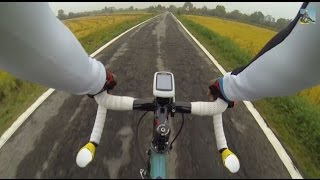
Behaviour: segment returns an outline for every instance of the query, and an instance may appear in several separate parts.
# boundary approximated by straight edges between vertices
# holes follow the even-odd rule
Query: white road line
[[[153,19],[161,15],[160,13],[159,15],[158,15],[147,20],[133,27],[119,35],[110,41],[100,48],[90,55],[92,57],[96,56],[99,53],[105,48],[118,39],[122,36],[124,35],[133,29]]]
[[[260,127],[267,137],[270,142],[277,153],[279,157],[287,169],[289,173],[293,179],[303,179],[303,178],[298,170],[294,165],[294,164],[289,156],[281,144],[272,131],[267,125],[262,117],[250,101],[243,101],[246,106],[257,122]],[[187,33],[196,43],[204,52],[218,68],[222,74],[225,74],[226,72],[223,68],[215,59],[205,48],[194,36],[190,33],[178,19],[171,13],[176,20],[182,27]]]
[[[56,90],[51,88],[48,90],[37,99],[24,113],[20,115],[17,119],[4,133],[0,138],[0,150],[3,146],[14,133],[33,112]],[[96,56],[99,53],[105,48],[130,31],[139,26],[161,15],[160,13],[159,15],[158,15],[147,20],[133,27],[119,35],[107,43],[90,55],[92,57]]]
[[[37,99],[23,114],[19,116],[17,120],[13,123],[9,129],[7,129],[1,137],[0,140],[0,150],[2,147],[13,134],[23,123],[39,106],[45,100],[54,92],[54,89],[49,88],[51,89],[48,90]]]

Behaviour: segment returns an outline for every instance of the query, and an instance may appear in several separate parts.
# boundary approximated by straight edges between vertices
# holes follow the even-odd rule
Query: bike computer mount
[[[162,102],[163,101],[167,101],[174,102],[175,94],[175,88],[174,77],[172,73],[164,71],[159,71],[161,72],[156,72],[154,75],[153,90],[153,94],[157,101],[159,101],[160,105]]]
[[[169,118],[168,115],[169,113],[172,118],[175,112],[175,104],[174,106],[175,98],[175,88],[174,77],[172,72],[161,71],[154,74],[153,90],[153,94],[155,98],[155,102],[159,109],[155,111],[155,119],[154,128],[155,130],[152,142],[152,150],[158,153],[163,153],[169,150],[169,138],[171,130],[168,123]]]

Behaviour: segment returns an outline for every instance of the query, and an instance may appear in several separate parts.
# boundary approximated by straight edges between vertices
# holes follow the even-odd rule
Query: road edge
[[[0,150],[3,146],[16,131],[26,120],[48,97],[56,90],[51,88],[50,88],[37,99],[25,112],[21,114],[7,130],[1,135],[0,140]],[[90,55],[92,57],[96,56],[99,53],[118,39],[127,33],[139,26],[161,15],[162,14],[159,14],[140,23],[127,30],[114,38],[101,47]]]
[[[243,101],[245,105],[256,121],[262,130],[273,147],[277,153],[279,157],[287,169],[290,175],[293,179],[303,179],[303,178],[299,171],[294,164],[290,157],[285,150],[280,142],[270,128],[269,128],[260,114],[254,106],[250,101]],[[178,19],[171,13],[171,14],[175,19],[181,26],[200,48],[203,51],[219,70],[223,75],[227,73],[224,69],[218,62],[206,49],[194,36],[190,33]]]

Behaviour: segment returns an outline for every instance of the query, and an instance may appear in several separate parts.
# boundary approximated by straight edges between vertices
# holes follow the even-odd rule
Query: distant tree
[[[224,6],[222,5],[217,5],[215,9],[215,12],[216,16],[223,17],[227,16],[226,15],[226,11]]]
[[[129,8],[129,11],[133,11],[134,9],[133,5],[132,7],[131,5]]]
[[[109,12],[109,13],[113,13],[116,9],[115,7],[110,7],[108,8]]]
[[[190,2],[185,2],[183,6],[183,8],[184,10],[189,11],[193,8],[193,4]]]
[[[209,15],[214,16],[216,16],[216,11],[213,7],[213,9],[209,10]]]
[[[173,5],[170,5],[168,9],[170,12],[175,13],[176,13],[177,9],[177,7]]]
[[[230,18],[239,19],[240,19],[242,15],[239,10],[235,10],[231,12],[226,15]]]
[[[276,23],[277,22],[268,21],[264,21],[263,25],[271,27],[275,27]]]
[[[246,22],[250,21],[250,16],[247,14],[242,14],[240,18],[242,21]]]
[[[148,12],[152,13],[155,12],[155,7],[154,6],[150,6],[148,9]]]
[[[182,8],[178,8],[177,11],[178,16],[179,15],[182,14]]]
[[[101,9],[102,13],[107,13],[109,10],[107,6],[105,6],[102,10]]]
[[[63,9],[59,9],[58,12],[58,17],[61,21],[62,20],[66,19],[66,14],[64,14],[64,10]]]
[[[255,12],[250,15],[250,21],[254,23],[261,24],[262,24],[264,20],[264,16],[262,12],[258,11]]]
[[[156,11],[162,12],[160,11],[165,11],[166,7],[165,6],[161,6],[161,4],[159,4],[155,7]]]
[[[201,14],[206,15],[204,14],[209,14],[208,8],[205,6],[203,6],[200,11]]]
[[[290,20],[282,18],[279,18],[277,21],[275,27],[276,25],[276,28],[280,30],[286,27],[290,22]]]
[[[75,18],[76,16],[76,14],[72,12],[69,12],[68,17],[69,18]]]

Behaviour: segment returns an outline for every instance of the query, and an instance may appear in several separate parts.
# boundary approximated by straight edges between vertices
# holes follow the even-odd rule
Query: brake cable
[[[176,139],[179,135],[183,127],[184,123],[184,115],[185,114],[181,113],[182,118],[182,122],[179,130],[177,134],[173,140],[170,145],[170,151],[173,147],[172,145]]]
[[[139,135],[138,136],[139,132],[139,127],[141,122],[144,117],[148,112],[147,110],[140,118],[137,125],[136,130],[136,138],[138,151],[140,155],[140,157],[143,161],[146,167],[147,167],[147,165],[140,148],[139,137],[138,139]],[[174,138],[172,142],[170,144],[170,150],[172,150],[173,146],[173,144],[181,132],[182,129],[184,124],[184,113],[181,113],[182,119],[181,125],[177,134]]]
[[[141,152],[139,140],[138,136],[139,132],[139,127],[141,122],[143,118],[149,111],[146,111],[140,118],[137,125],[136,130],[136,136],[137,146],[140,156],[140,157],[143,161],[145,165],[145,167],[148,167],[146,162],[143,156],[143,153]]]

